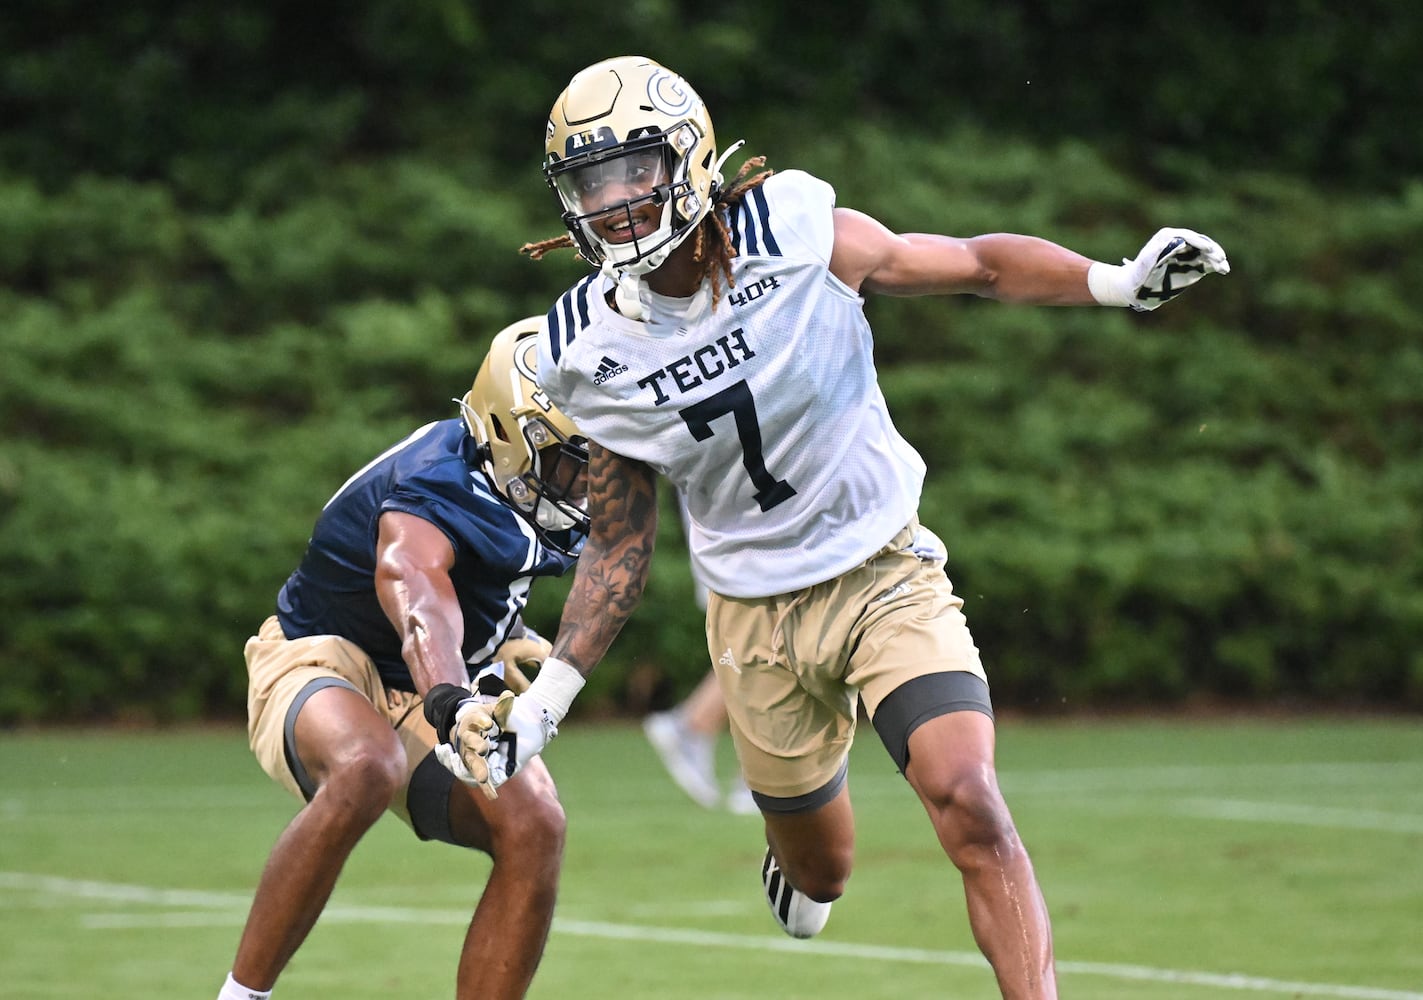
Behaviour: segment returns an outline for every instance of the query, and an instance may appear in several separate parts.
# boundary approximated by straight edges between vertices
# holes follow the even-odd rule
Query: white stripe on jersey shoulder
[[[470,469],[469,474],[471,491],[506,512],[511,526],[525,539],[526,545],[521,571],[530,572],[541,558],[543,543],[531,525],[515,511],[507,499],[495,490],[482,470]]]
[[[363,476],[373,467],[404,448],[414,441],[429,432],[439,421],[432,421],[416,430],[400,441],[390,447],[367,463],[348,478],[323,506],[323,510],[328,507],[348,488]]]
[[[468,469],[471,491],[492,503],[507,506],[507,501],[493,489],[482,469]]]

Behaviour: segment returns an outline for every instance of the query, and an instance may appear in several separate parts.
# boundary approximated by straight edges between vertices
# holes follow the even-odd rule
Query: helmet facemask
[[[588,451],[581,438],[569,440],[540,418],[520,422],[520,429],[532,456],[531,469],[505,483],[504,493],[509,501],[535,526],[548,531],[561,532],[573,529],[582,535],[587,533],[589,520],[586,510],[586,478],[584,474],[588,460]]]
[[[469,392],[458,402],[476,451],[475,459],[490,485],[535,532],[542,544],[565,554],[573,555],[587,533],[590,522],[586,513],[586,468],[589,457],[585,439],[536,384],[538,317],[519,321],[497,334]]]
[[[545,171],[548,182],[559,198],[564,223],[584,258],[597,265],[610,264],[613,271],[640,276],[657,268],[700,222],[714,197],[715,185],[703,196],[692,183],[693,156],[705,137],[696,123],[687,119],[662,132],[653,132],[631,140],[549,163]],[[658,211],[655,229],[638,235],[651,208]]]

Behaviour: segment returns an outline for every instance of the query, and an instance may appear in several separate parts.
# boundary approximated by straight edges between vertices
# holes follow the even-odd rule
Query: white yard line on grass
[[[250,899],[244,894],[165,889],[13,872],[0,872],[0,891],[192,909],[142,914],[108,913],[82,916],[82,926],[93,929],[164,928],[241,925]],[[831,959],[980,967],[986,963],[979,953],[890,947],[829,940],[801,941],[775,937],[555,918],[553,929],[556,933],[593,938],[822,956]],[[1238,974],[1165,969],[1122,964],[1059,960],[1056,967],[1064,977],[1090,976],[1129,981],[1178,984],[1205,988],[1348,1000],[1423,1000],[1423,993],[1358,986],[1288,981]],[[376,922],[393,924],[464,925],[471,915],[461,911],[390,907],[332,905],[321,916],[325,922]]]
[[[1392,762],[1314,762],[1196,765],[1191,764],[1068,768],[1057,770],[1038,769],[1017,771],[999,766],[999,779],[1006,792],[1068,793],[1123,791],[1161,791],[1177,788],[1209,789],[1243,782],[1264,783],[1271,787],[1293,784],[1312,789],[1327,786],[1353,787],[1363,784],[1413,790],[1423,770],[1423,760]]]
[[[148,814],[159,811],[188,813],[218,810],[258,809],[285,804],[295,808],[296,799],[285,795],[273,785],[264,786],[255,783],[250,787],[209,788],[172,786],[159,788],[78,787],[7,790],[0,794],[0,820],[17,821],[45,815],[89,815],[98,810],[106,814]]]
[[[1178,802],[1174,811],[1192,816],[1239,821],[1313,826],[1317,827],[1411,834],[1423,833],[1423,816],[1391,813],[1369,810],[1229,799],[1193,798]]]

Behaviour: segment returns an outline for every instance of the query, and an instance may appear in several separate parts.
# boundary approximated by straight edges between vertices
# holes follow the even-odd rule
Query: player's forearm
[[[568,598],[565,605],[557,637],[553,645],[553,655],[573,665],[585,676],[600,662],[632,613],[641,601],[652,552],[651,540],[637,540],[622,543],[616,552],[592,558],[585,548]]]
[[[981,262],[990,282],[978,294],[998,301],[1040,305],[1096,305],[1088,286],[1087,274],[1092,261],[1083,255],[1042,238],[1016,234],[998,233],[975,237],[967,241]]]
[[[423,693],[440,683],[464,685],[468,682],[468,671],[460,654],[462,635],[441,616],[429,616],[413,613],[407,619],[402,646],[402,656],[410,670],[411,676],[417,691]]]
[[[401,638],[403,658],[409,670],[417,691],[423,694],[436,685],[443,683],[463,685],[468,679],[461,652],[463,640],[463,622],[451,592],[443,598],[422,574],[393,574],[388,572],[377,580],[377,592],[384,610]]]
[[[417,691],[423,695],[436,684],[464,685],[469,680],[461,651],[464,640],[463,618],[449,573],[454,559],[453,547],[444,534],[428,520],[406,513],[389,510],[379,518],[374,581],[377,600],[402,643],[402,654]]]
[[[586,676],[596,667],[642,598],[654,546],[657,524],[656,473],[648,466],[608,451],[590,443],[588,510],[592,528],[580,558],[552,653]]]
[[[537,704],[543,719],[543,743],[555,733],[592,670],[598,665],[640,600],[649,567],[655,523],[655,514],[647,532],[619,533],[612,545],[605,545],[596,529],[586,544],[553,648],[553,654],[545,659],[528,689],[516,699],[515,712],[521,702]]]

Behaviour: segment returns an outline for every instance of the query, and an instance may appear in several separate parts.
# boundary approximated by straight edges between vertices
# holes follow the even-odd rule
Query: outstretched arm
[[[845,283],[863,292],[903,296],[934,294],[971,294],[1003,301],[1041,304],[1082,305],[1094,303],[1086,281],[1091,259],[1038,237],[1001,233],[965,238],[920,233],[896,234],[872,217],[846,208],[835,209],[835,240],[830,269]]]
[[[964,238],[927,234],[896,234],[871,217],[853,210],[837,207],[831,269],[843,282],[861,292],[905,296],[932,294],[970,294],[1002,301],[1043,305],[1114,305],[1146,310],[1154,309],[1208,273],[1229,273],[1229,265],[1221,247],[1208,237],[1185,229],[1162,229],[1132,259],[1115,266],[1095,261],[1045,239],[1017,234],[999,233]]]

